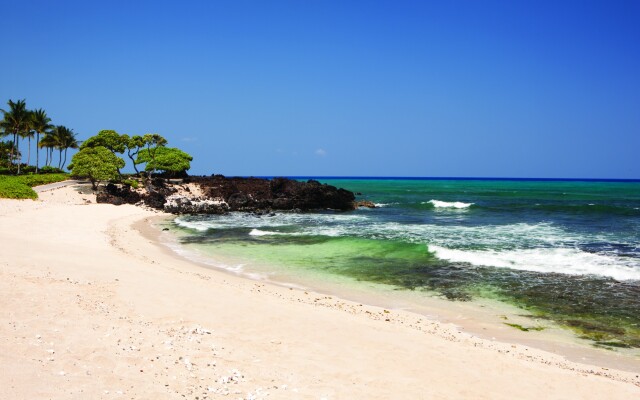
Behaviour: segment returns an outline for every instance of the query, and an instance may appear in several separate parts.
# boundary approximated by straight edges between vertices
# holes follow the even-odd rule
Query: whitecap
[[[431,200],[427,202],[422,202],[422,204],[429,204],[433,205],[434,208],[447,208],[464,209],[468,208],[474,204],[474,203],[452,202],[438,201],[440,200],[431,199],[433,200]]]
[[[551,248],[521,249],[500,251],[492,250],[465,250],[451,249],[430,244],[429,249],[439,258],[448,261],[466,263],[476,266],[489,266],[546,273],[558,273],[572,275],[596,275],[610,277],[619,280],[640,280],[640,263],[632,259],[585,252],[574,248]]]
[[[179,226],[185,228],[191,229],[199,231],[205,231],[212,227],[210,225],[207,221],[199,220],[187,220],[183,218],[179,217],[174,219],[174,223]]]
[[[278,235],[282,235],[283,233],[278,232],[268,231],[257,229],[252,229],[249,233],[249,235],[254,236],[259,236]]]
[[[391,203],[374,203],[375,206],[380,208],[401,204],[397,202],[393,202]]]

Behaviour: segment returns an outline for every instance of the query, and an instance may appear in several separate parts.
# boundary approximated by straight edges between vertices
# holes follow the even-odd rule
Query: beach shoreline
[[[567,361],[562,357],[523,345],[486,340],[409,311],[389,310],[318,293],[255,281],[200,266],[177,256],[151,236],[149,223],[160,215],[132,206],[98,205],[69,186],[42,194],[39,201],[0,200],[1,241],[8,244],[0,256],[2,304],[0,362],[2,366],[0,384],[8,389],[7,398],[43,397],[56,398],[109,398],[117,396],[171,398],[215,398],[226,394],[238,398],[409,398],[567,398],[628,398],[640,394],[640,380],[635,373]]]
[[[293,276],[284,277],[280,275],[268,276],[243,270],[224,268],[217,265],[205,255],[185,248],[180,244],[174,230],[164,231],[166,226],[170,226],[175,215],[164,215],[150,220],[142,220],[134,225],[141,235],[153,241],[169,255],[224,274],[287,289],[292,288],[297,291],[310,291],[322,296],[330,296],[348,303],[362,304],[395,311],[404,311],[429,320],[447,324],[453,329],[488,341],[527,346],[559,355],[573,362],[621,370],[634,373],[640,372],[640,360],[635,353],[631,354],[593,347],[590,341],[578,338],[576,334],[549,321],[540,321],[533,315],[529,314],[523,309],[494,300],[483,299],[461,302],[440,298],[434,293],[423,293],[419,291],[399,290],[393,286],[368,282],[364,285],[359,285],[313,280],[301,280]],[[520,326],[539,325],[544,323],[544,329],[523,331],[509,324]],[[302,297],[298,301],[306,301]]]

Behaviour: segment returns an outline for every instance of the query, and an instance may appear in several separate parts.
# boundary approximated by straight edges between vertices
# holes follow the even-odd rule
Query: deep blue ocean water
[[[601,346],[614,347],[640,347],[640,181],[463,179],[385,178],[314,178],[359,193],[357,198],[371,200],[379,207],[374,209],[362,208],[352,212],[278,213],[274,216],[260,216],[238,213],[220,216],[185,216],[175,219],[175,225],[184,232],[180,239],[184,245],[206,247],[211,254],[228,255],[242,260],[242,269],[287,268],[289,275],[308,274],[346,277],[359,281],[382,283],[403,290],[418,291],[456,301],[468,301],[477,298],[492,298],[524,309],[540,318],[546,318]]]

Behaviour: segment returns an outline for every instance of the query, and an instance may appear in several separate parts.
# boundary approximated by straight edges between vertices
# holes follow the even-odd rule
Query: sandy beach
[[[126,398],[187,399],[227,398],[240,399],[574,399],[628,399],[640,397],[639,373],[570,362],[560,356],[526,346],[482,339],[446,324],[416,314],[366,305],[316,293],[257,282],[199,266],[172,254],[139,229],[148,229],[159,214],[136,207],[95,204],[94,195],[80,194],[73,186],[42,192],[38,201],[0,200],[0,386],[6,399]]]

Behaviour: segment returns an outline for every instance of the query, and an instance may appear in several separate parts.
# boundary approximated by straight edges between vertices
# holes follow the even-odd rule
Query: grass
[[[37,199],[38,197],[37,193],[31,188],[40,185],[62,181],[69,179],[69,174],[44,174],[42,175],[24,175],[18,176],[4,175],[0,175],[0,198],[21,199]]]

